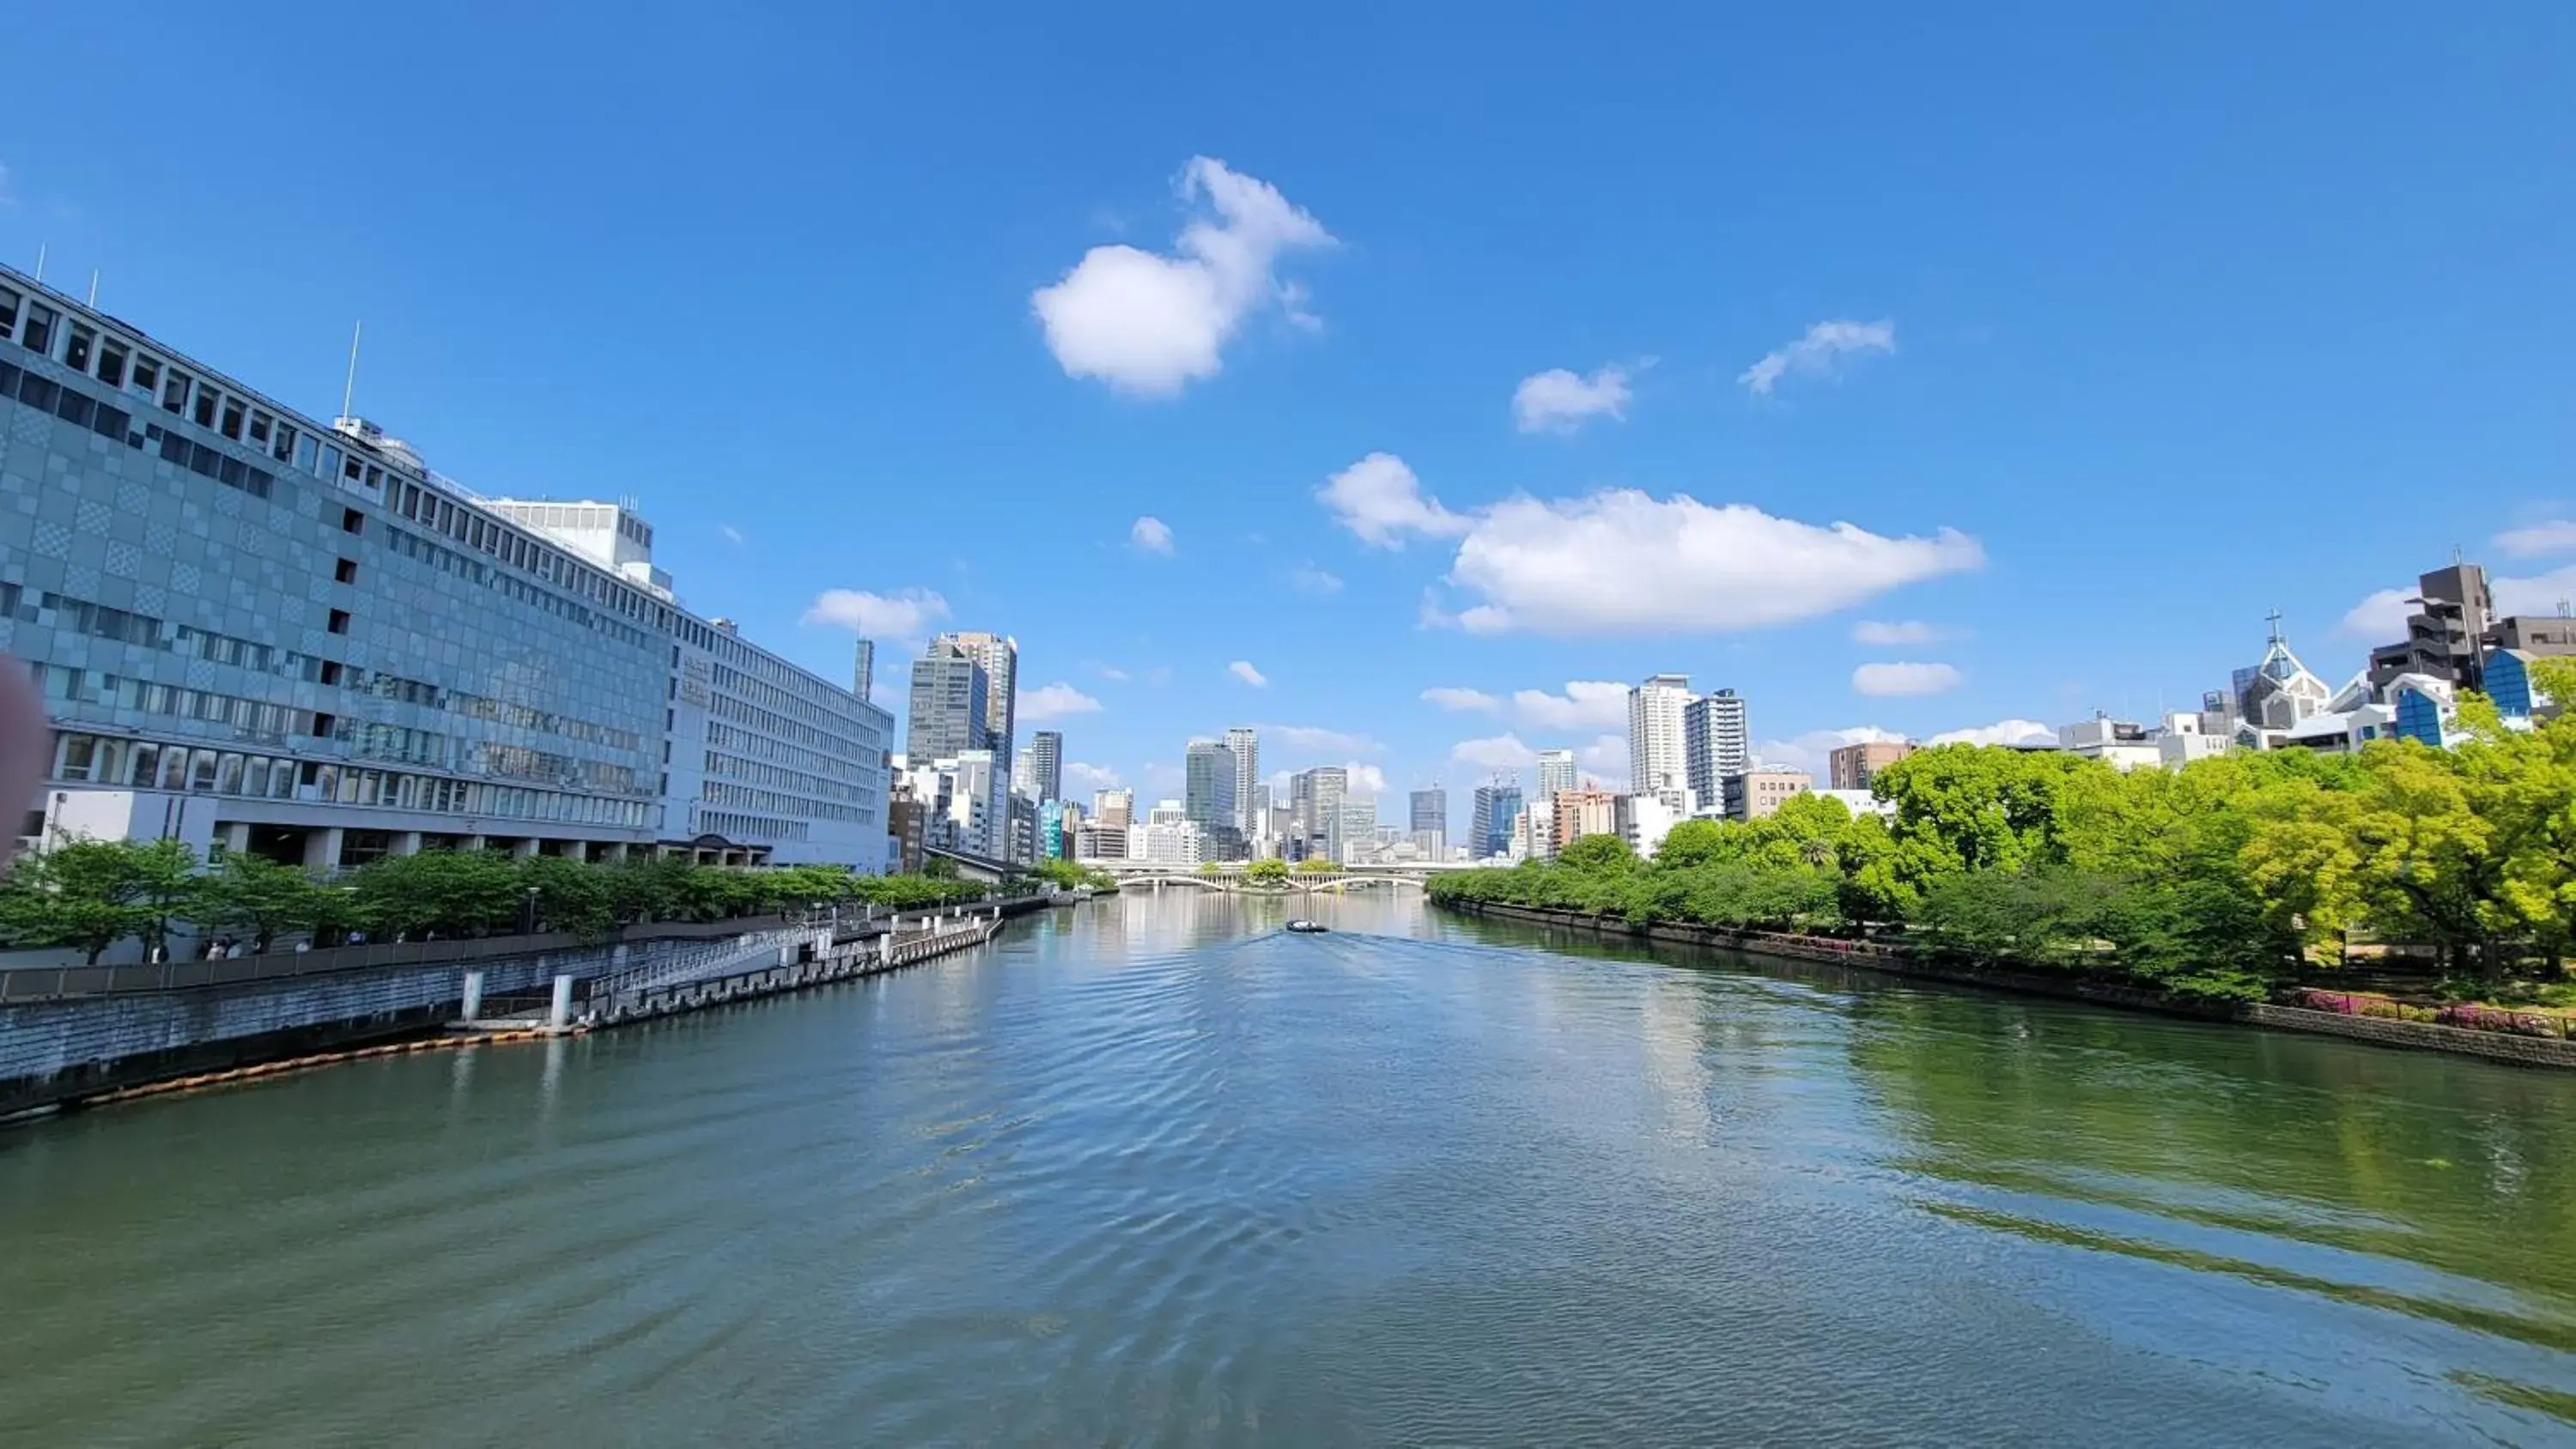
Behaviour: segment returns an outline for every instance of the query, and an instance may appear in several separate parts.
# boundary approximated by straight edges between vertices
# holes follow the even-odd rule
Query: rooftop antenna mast
[[[361,318],[353,326],[353,333],[347,370],[341,414],[344,418],[353,416],[354,385],[358,364],[363,323]]]
[[[96,308],[100,274],[98,270],[94,268],[87,296],[87,305],[94,310]]]
[[[45,243],[40,242],[39,250],[33,280],[42,284],[47,259],[48,249]]]

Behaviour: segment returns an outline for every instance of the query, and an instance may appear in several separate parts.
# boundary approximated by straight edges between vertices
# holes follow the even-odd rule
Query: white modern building
[[[1689,701],[1683,715],[1685,775],[1693,804],[1712,807],[1724,798],[1724,780],[1752,767],[1752,749],[1746,700],[1731,689],[1723,689]]]
[[[1629,691],[1630,794],[1682,794],[1690,789],[1685,746],[1685,712],[1692,699],[1687,675],[1657,674]]]
[[[0,642],[39,679],[58,737],[44,795],[21,835],[174,838],[328,868],[438,846],[610,857],[659,848],[724,862],[833,861],[875,871],[885,862],[889,715],[680,606],[651,558],[650,526],[623,505],[486,499],[426,467],[419,451],[357,417],[322,423],[24,275],[0,267]]]
[[[1574,790],[1581,786],[1575,751],[1569,749],[1552,749],[1538,752],[1536,798],[1546,799],[1561,791]]]

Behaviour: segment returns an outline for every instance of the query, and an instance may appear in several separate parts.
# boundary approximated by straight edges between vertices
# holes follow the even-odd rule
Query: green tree
[[[1309,856],[1297,864],[1295,868],[1296,873],[1306,875],[1328,875],[1337,873],[1341,867],[1328,858],[1320,856]]]
[[[497,852],[429,850],[403,856],[387,856],[360,868],[351,876],[352,900],[357,918],[379,934],[393,939],[480,936],[513,926],[525,897],[520,877],[510,857]]]
[[[1578,871],[1600,873],[1624,873],[1636,869],[1639,863],[1636,856],[1624,840],[1615,835],[1596,834],[1577,837],[1559,853],[1559,862],[1566,868]]]
[[[308,872],[247,851],[226,851],[201,883],[196,909],[196,921],[204,929],[247,933],[253,952],[268,952],[279,935],[299,930],[317,930],[340,915],[340,893]]]
[[[1289,879],[1290,869],[1287,861],[1274,857],[1266,857],[1247,864],[1244,874],[1248,881],[1269,884],[1283,883]]]
[[[0,927],[11,940],[27,945],[75,947],[91,965],[118,942],[137,935],[162,940],[183,888],[172,882],[181,861],[193,866],[193,853],[181,842],[102,841],[82,838],[58,842],[20,861],[0,894]]]

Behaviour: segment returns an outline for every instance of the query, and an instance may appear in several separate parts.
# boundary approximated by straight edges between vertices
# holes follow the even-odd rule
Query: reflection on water
[[[2576,1079],[2329,1042],[1914,987],[1854,972],[1733,965],[1425,914],[1412,897],[1250,901],[1176,888],[1020,923],[993,947],[880,980],[538,1047],[380,1061],[62,1119],[0,1136],[1,1443],[1695,1442],[2396,1444],[2576,1441]],[[1319,915],[1334,935],[1281,934],[1290,913]]]

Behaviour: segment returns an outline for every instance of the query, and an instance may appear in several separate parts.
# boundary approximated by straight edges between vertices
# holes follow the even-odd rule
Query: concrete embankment
[[[209,1083],[380,1049],[446,1041],[470,994],[493,1001],[544,1001],[560,977],[572,980],[582,1026],[624,1023],[893,969],[988,940],[1004,919],[1044,906],[1040,897],[977,907],[983,922],[910,915],[896,934],[890,919],[798,932],[771,922],[735,922],[729,935],[701,928],[588,946],[557,937],[442,943],[429,960],[371,962],[355,950],[340,969],[311,969],[316,952],[289,959],[244,958],[197,970],[183,963],[170,975],[204,984],[153,985],[160,968],[118,968],[126,977],[65,977],[72,990],[35,999],[0,999],[0,1119],[63,1105],[128,1095],[161,1084]],[[709,950],[725,939],[784,942],[731,970]],[[485,1042],[538,1034],[514,1028],[454,1039]],[[691,959],[717,960],[704,973],[692,972]]]
[[[1899,947],[1834,938],[1667,923],[1637,925],[1618,917],[1496,903],[1439,902],[1440,909],[1610,937],[1709,948],[1807,962],[1828,962],[1902,977],[2198,1019],[2333,1036],[2375,1045],[2446,1052],[2517,1065],[2576,1069],[2576,1042],[2428,1023],[2362,1017],[2269,1003],[2198,1003],[2129,985],[2023,971],[1938,962]]]

